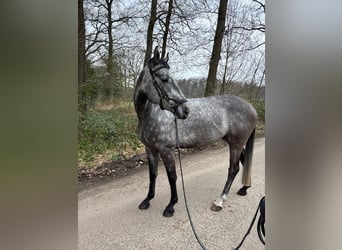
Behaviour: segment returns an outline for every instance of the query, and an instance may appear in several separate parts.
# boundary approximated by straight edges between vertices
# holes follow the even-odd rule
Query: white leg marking
[[[216,200],[215,200],[214,204],[218,207],[224,208],[223,207],[223,200],[221,197],[219,198]]]

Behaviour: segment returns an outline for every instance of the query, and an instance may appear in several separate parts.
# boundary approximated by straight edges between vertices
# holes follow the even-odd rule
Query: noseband
[[[180,105],[188,101],[185,99],[178,101],[173,98],[169,97],[169,96],[165,90],[158,82],[156,78],[155,73],[164,68],[169,69],[169,65],[165,62],[161,63],[161,65],[154,70],[152,70],[151,61],[148,65],[149,71],[152,78],[153,84],[157,92],[160,99],[160,107],[163,111],[165,108],[163,102],[164,99],[168,104],[170,104],[170,100],[174,102],[175,104],[170,107],[175,109]]]

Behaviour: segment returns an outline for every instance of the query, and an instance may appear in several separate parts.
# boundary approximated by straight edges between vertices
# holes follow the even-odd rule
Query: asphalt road
[[[138,206],[145,197],[148,189],[148,169],[145,168],[130,175],[102,185],[84,190],[79,193],[78,208],[78,248],[83,250],[150,249],[201,249],[192,233],[185,209],[181,186],[180,170],[177,163],[178,180],[177,184],[179,200],[175,207],[175,215],[170,218],[163,217],[162,213],[170,198],[170,190],[163,164],[159,166],[159,173],[156,186],[156,196],[151,202],[151,206],[146,210],[139,210]],[[240,188],[242,171],[237,176],[222,210],[218,213],[210,210],[211,202],[215,200],[223,189],[227,176],[228,158],[229,154],[227,148],[213,149],[208,149],[183,157],[183,168],[187,197],[193,221],[199,236],[208,250],[221,249],[231,249],[239,243],[249,226],[257,207],[259,201],[265,192],[265,141],[263,137],[255,140],[253,164],[252,188],[248,190],[248,195],[243,197],[236,195],[236,191]],[[258,237],[255,225],[241,249],[265,249]]]

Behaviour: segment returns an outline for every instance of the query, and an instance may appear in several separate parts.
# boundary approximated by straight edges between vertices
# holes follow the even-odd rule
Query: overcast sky
[[[175,40],[177,40],[177,50],[173,49],[176,47],[170,40],[168,47],[170,61],[169,62],[173,74],[177,79],[186,78],[198,78],[207,77],[216,25],[218,5],[219,1],[209,0],[206,8],[206,12],[196,13],[192,11],[191,7],[192,1],[177,1],[190,6],[182,8],[190,15],[193,15],[189,22],[192,29],[196,31],[191,33],[187,27],[178,25],[171,22],[171,32],[176,31]],[[117,26],[114,23],[114,50],[119,51],[124,46],[129,53],[144,56],[144,52],[146,45],[146,33],[149,17],[150,5],[150,1],[136,0],[127,0],[123,1],[117,1],[112,13],[114,18],[125,13],[141,17],[130,20],[129,25],[123,24]],[[241,57],[241,60],[245,60],[244,64],[241,68],[241,75],[237,74],[236,78],[247,78],[243,71],[247,72],[248,64],[254,63],[254,54],[259,54],[264,52],[264,45],[257,50],[249,52],[248,59]],[[256,44],[264,41],[264,33],[258,32],[250,32],[250,38]],[[158,43],[161,47],[162,41],[162,35],[159,39],[154,41],[154,48]],[[160,27],[157,22],[154,29],[154,34],[158,33]],[[229,5],[242,3],[238,0],[230,0]],[[96,13],[94,6],[89,6],[88,11]],[[87,24],[87,33],[91,32],[91,26]],[[222,69],[224,62],[221,58],[220,63]],[[233,67],[240,62],[235,62],[229,67]],[[246,3],[251,3],[251,0],[245,0]]]

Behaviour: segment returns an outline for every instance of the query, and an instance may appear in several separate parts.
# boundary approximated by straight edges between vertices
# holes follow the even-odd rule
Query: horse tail
[[[243,168],[242,184],[247,187],[250,187],[251,185],[251,178],[252,162],[254,145],[255,133],[255,128],[254,128],[248,139],[246,143],[245,149],[244,149],[242,154],[241,155],[240,160],[242,160]]]

